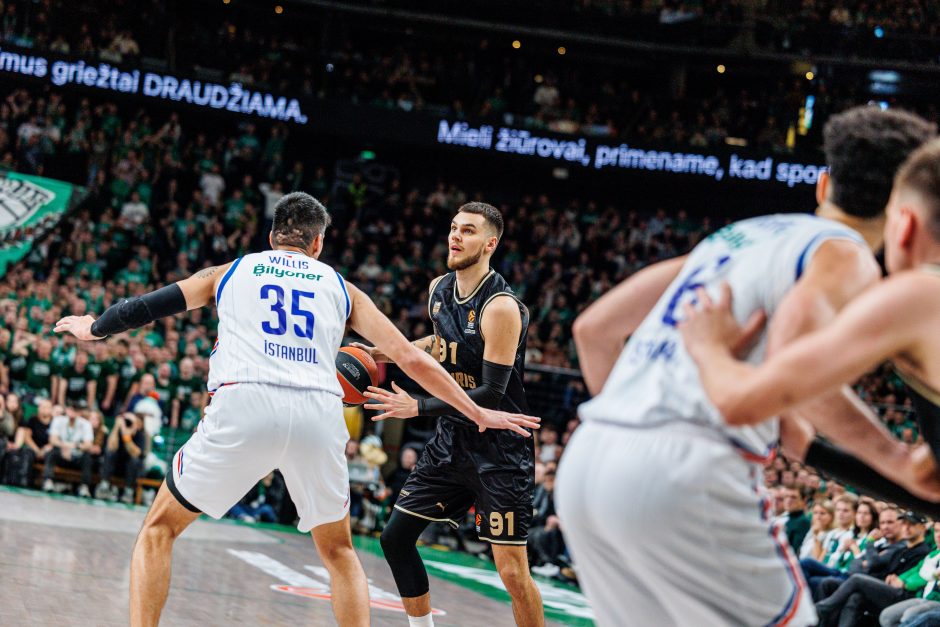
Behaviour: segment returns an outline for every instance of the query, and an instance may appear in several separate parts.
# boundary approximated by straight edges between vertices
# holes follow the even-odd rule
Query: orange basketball
[[[366,351],[353,347],[341,347],[335,361],[337,377],[344,391],[343,402],[348,405],[360,405],[370,400],[362,394],[371,386],[378,385],[378,372],[376,363]]]

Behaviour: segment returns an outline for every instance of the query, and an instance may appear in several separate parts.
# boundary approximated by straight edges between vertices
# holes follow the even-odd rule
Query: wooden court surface
[[[112,626],[127,625],[129,568],[132,545],[145,512],[140,509],[6,490],[0,492],[0,625]],[[308,535],[200,519],[175,544],[171,587],[161,625],[335,625],[328,598],[329,581]],[[491,572],[462,565],[471,562],[469,556],[443,556],[430,568],[433,606],[447,613],[434,618],[436,626],[479,625],[498,627],[514,625],[510,605],[501,599]],[[406,616],[392,608],[399,607],[393,580],[372,539],[357,540],[360,558],[373,587],[372,625],[408,625]],[[578,593],[539,584],[547,601],[551,625],[586,625],[589,612]]]

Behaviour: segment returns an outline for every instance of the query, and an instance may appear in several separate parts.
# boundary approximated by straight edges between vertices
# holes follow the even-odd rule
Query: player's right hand
[[[363,350],[371,356],[376,363],[390,363],[391,360],[377,347],[369,346],[356,342],[352,342],[350,346]]]
[[[481,408],[479,417],[476,421],[480,432],[484,432],[487,428],[494,429],[502,429],[511,430],[526,437],[531,437],[531,435],[524,427],[532,429],[536,429],[540,428],[540,418],[521,414],[514,414],[492,409]]]
[[[763,310],[756,310],[743,325],[739,324],[734,317],[732,306],[732,292],[728,282],[723,282],[720,287],[720,295],[717,302],[713,302],[705,289],[701,287],[696,290],[697,308],[691,303],[686,303],[683,308],[685,316],[678,326],[683,338],[685,347],[698,363],[703,351],[716,348],[723,349],[739,358],[748,351],[759,338],[767,319]]]
[[[91,333],[91,327],[96,319],[89,315],[79,316],[66,316],[58,321],[54,329],[55,333],[71,332],[77,339],[87,341],[104,339],[96,336]]]

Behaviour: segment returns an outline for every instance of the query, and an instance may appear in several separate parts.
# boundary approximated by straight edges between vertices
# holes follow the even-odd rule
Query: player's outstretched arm
[[[577,317],[572,330],[584,379],[591,394],[596,395],[600,392],[622,351],[627,338],[634,332],[653,308],[668,286],[678,275],[687,257],[682,256],[648,266],[621,283],[595,302]]]
[[[354,330],[373,343],[398,364],[401,369],[430,393],[448,403],[479,426],[481,430],[486,428],[509,429],[528,437],[529,433],[523,427],[538,428],[540,419],[518,414],[511,414],[481,407],[474,403],[450,375],[429,355],[416,347],[403,336],[387,317],[383,315],[363,292],[351,284],[347,283],[352,304],[352,310],[349,321],[350,325]],[[398,417],[397,413],[389,412],[391,417]]]
[[[141,296],[123,300],[108,308],[97,320],[92,315],[64,317],[58,321],[54,330],[58,333],[69,332],[81,340],[99,340],[111,335],[148,324],[154,320],[204,306],[214,301],[216,281],[231,267],[231,262],[225,265],[206,268],[185,279]]]

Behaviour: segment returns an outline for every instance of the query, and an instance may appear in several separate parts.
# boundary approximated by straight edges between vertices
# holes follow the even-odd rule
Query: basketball
[[[361,349],[353,347],[341,347],[338,353],[335,362],[337,373],[337,377],[343,389],[343,402],[348,405],[361,405],[369,400],[364,393],[370,385],[375,386],[378,382],[378,373],[376,363],[368,353]]]

